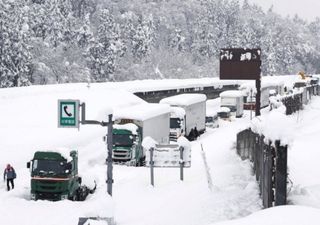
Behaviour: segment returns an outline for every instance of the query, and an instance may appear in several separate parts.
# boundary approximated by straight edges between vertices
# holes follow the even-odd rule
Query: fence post
[[[152,148],[154,147],[150,148],[150,164],[151,180],[151,185],[154,186],[154,163],[153,158],[154,148]]]
[[[180,179],[182,182],[184,178],[183,174],[184,176],[183,172],[184,164],[183,153],[184,149],[182,146],[179,148],[180,152],[180,163],[179,161],[180,167]]]
[[[277,155],[276,160],[276,164],[275,185],[275,191],[276,189],[275,196],[275,205],[277,206],[281,205],[285,205],[287,200],[287,146],[280,146],[280,141],[276,141],[275,146],[276,144],[276,153]]]

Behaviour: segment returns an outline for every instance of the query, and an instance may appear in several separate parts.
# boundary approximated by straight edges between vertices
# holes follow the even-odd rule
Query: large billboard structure
[[[261,80],[261,49],[257,48],[256,49],[234,48],[224,48],[220,50],[220,79],[245,80],[256,80],[256,87],[257,91],[256,98],[256,113],[255,111],[256,116],[260,116],[260,112]]]

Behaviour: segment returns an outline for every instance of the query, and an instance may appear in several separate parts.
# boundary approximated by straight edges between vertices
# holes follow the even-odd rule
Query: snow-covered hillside
[[[284,224],[298,224],[300,216],[308,217],[308,224],[317,224],[320,217],[320,210],[306,207],[281,207],[260,212],[261,204],[258,187],[248,161],[243,161],[236,155],[235,148],[236,133],[250,125],[250,117],[248,111],[242,119],[235,119],[231,122],[221,121],[219,129],[208,129],[204,135],[192,143],[192,167],[185,170],[185,180],[180,182],[178,169],[155,168],[155,187],[150,186],[150,172],[148,168],[114,165],[114,179],[113,198],[107,195],[105,182],[107,169],[105,163],[107,152],[101,137],[106,134],[106,128],[91,125],[81,126],[79,130],[57,128],[57,99],[79,99],[87,104],[87,119],[105,120],[110,109],[117,111],[127,105],[148,104],[130,93],[139,89],[150,88],[152,81],[144,82],[135,82],[93,84],[89,88],[84,84],[55,85],[5,89],[0,89],[0,168],[5,168],[6,163],[11,163],[16,169],[18,176],[15,189],[7,193],[4,182],[0,184],[0,224],[13,225],[25,224],[30,225],[66,225],[77,224],[79,216],[114,217],[118,225],[208,225],[218,222],[225,224],[265,224],[256,222],[271,217],[273,222],[284,215],[291,215],[292,219],[284,218]],[[29,200],[30,186],[30,175],[26,164],[37,150],[53,150],[58,148],[76,149],[79,153],[79,170],[85,184],[91,185],[96,179],[98,187],[96,193],[89,196],[85,202],[72,202],[68,200],[54,202]],[[311,206],[320,208],[319,173],[317,167],[318,154],[316,150],[318,145],[320,97],[314,97],[310,105],[306,106],[304,111],[289,117],[293,125],[292,130],[299,131],[294,136],[294,141],[289,150],[289,171],[293,186],[289,195],[290,203]],[[168,80],[163,82],[179,85],[183,85],[181,80]],[[243,219],[233,221],[229,220],[252,215]],[[208,185],[208,175],[211,179],[213,186]],[[266,224],[281,224],[274,222]],[[262,113],[270,113],[266,110]]]

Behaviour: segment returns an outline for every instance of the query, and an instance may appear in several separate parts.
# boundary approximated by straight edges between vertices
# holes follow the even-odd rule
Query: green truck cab
[[[142,140],[141,129],[136,125],[132,123],[128,123],[130,124],[114,125],[113,130],[113,142],[112,157],[114,162],[120,163],[124,163],[135,166],[143,166],[145,163],[145,156],[142,145]]]
[[[78,175],[78,156],[77,151],[71,151],[69,156],[65,156],[65,155],[59,152],[49,151],[36,151],[34,155],[33,159],[27,163],[27,168],[30,168],[31,174],[31,199],[34,200],[42,199],[45,200],[50,200],[54,201],[67,199],[74,200],[79,200],[81,187],[81,179]]]

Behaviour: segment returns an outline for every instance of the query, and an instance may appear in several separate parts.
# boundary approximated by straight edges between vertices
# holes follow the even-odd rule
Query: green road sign
[[[79,128],[79,107],[80,101],[78,100],[58,100],[58,127],[63,128]]]

